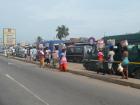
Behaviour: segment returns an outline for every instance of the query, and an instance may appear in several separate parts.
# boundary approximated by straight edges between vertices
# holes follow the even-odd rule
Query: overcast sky
[[[56,29],[58,25],[62,25],[63,24],[67,26],[69,28],[70,32],[70,37],[88,37],[92,36],[96,38],[99,38],[104,36],[104,34],[107,35],[122,34],[127,33],[131,33],[140,31],[140,0],[0,0],[0,29],[9,27],[14,28],[16,28],[17,34],[17,40],[20,41],[34,41],[37,36],[39,35],[43,37],[45,39],[54,39],[56,34]]]

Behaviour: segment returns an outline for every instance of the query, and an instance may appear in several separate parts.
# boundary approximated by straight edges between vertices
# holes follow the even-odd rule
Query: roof
[[[121,35],[107,36],[103,38],[105,41],[111,39],[115,39],[116,41],[116,43],[118,43],[123,40],[128,40],[128,43],[134,44],[135,43],[140,43],[140,33],[136,33],[132,34]]]

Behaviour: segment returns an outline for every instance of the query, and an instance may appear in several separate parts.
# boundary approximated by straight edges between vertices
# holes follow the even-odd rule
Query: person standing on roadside
[[[109,49],[107,61],[108,61],[108,64],[109,74],[114,74],[114,71],[112,65],[113,67],[114,58],[115,52],[113,51],[113,47],[112,45]]]
[[[36,63],[37,58],[36,60],[37,54],[37,50],[34,46],[31,50],[31,59],[34,64],[34,60]]]
[[[124,47],[123,50],[124,50],[123,53],[123,59],[122,64],[123,70],[122,75],[122,79],[128,79],[128,66],[129,62],[128,55],[128,51],[127,47]]]
[[[30,62],[33,63],[33,48],[30,48]]]
[[[31,62],[31,48],[28,48],[27,51],[27,62]]]
[[[54,68],[56,68],[58,61],[59,55],[58,54],[59,52],[57,47],[55,47],[54,51],[52,53],[53,65]]]
[[[43,48],[42,47],[39,51],[39,58],[40,64],[40,68],[44,68],[44,64],[45,56]]]
[[[60,58],[60,70],[64,72],[67,70],[67,62],[66,53],[65,49],[62,49],[62,52]]]
[[[45,57],[47,65],[48,66],[50,67],[51,53],[51,50],[48,49],[50,48],[46,47],[45,52]]]
[[[98,65],[97,74],[99,74],[99,72],[103,71],[103,75],[105,75],[106,72],[103,68],[104,56],[104,55],[101,49],[99,49],[99,51],[97,55],[98,57]]]
[[[12,48],[12,56],[15,56],[15,48]]]
[[[25,62],[27,62],[27,48],[25,48],[24,51]]]

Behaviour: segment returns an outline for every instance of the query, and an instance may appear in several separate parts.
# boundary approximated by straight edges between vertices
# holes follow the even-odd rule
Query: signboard
[[[16,45],[16,30],[11,28],[4,28],[3,31],[3,44],[6,46],[12,46]]]
[[[113,46],[115,46],[115,39],[109,39],[108,41],[107,39],[107,44]]]

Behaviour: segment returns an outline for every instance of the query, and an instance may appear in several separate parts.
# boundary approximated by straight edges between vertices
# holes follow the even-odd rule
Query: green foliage
[[[44,39],[40,36],[38,36],[36,42],[39,43]]]
[[[57,30],[56,28],[57,33],[56,37],[61,40],[64,38],[66,38],[69,34],[69,29],[64,25],[60,25],[62,26],[58,26]]]

